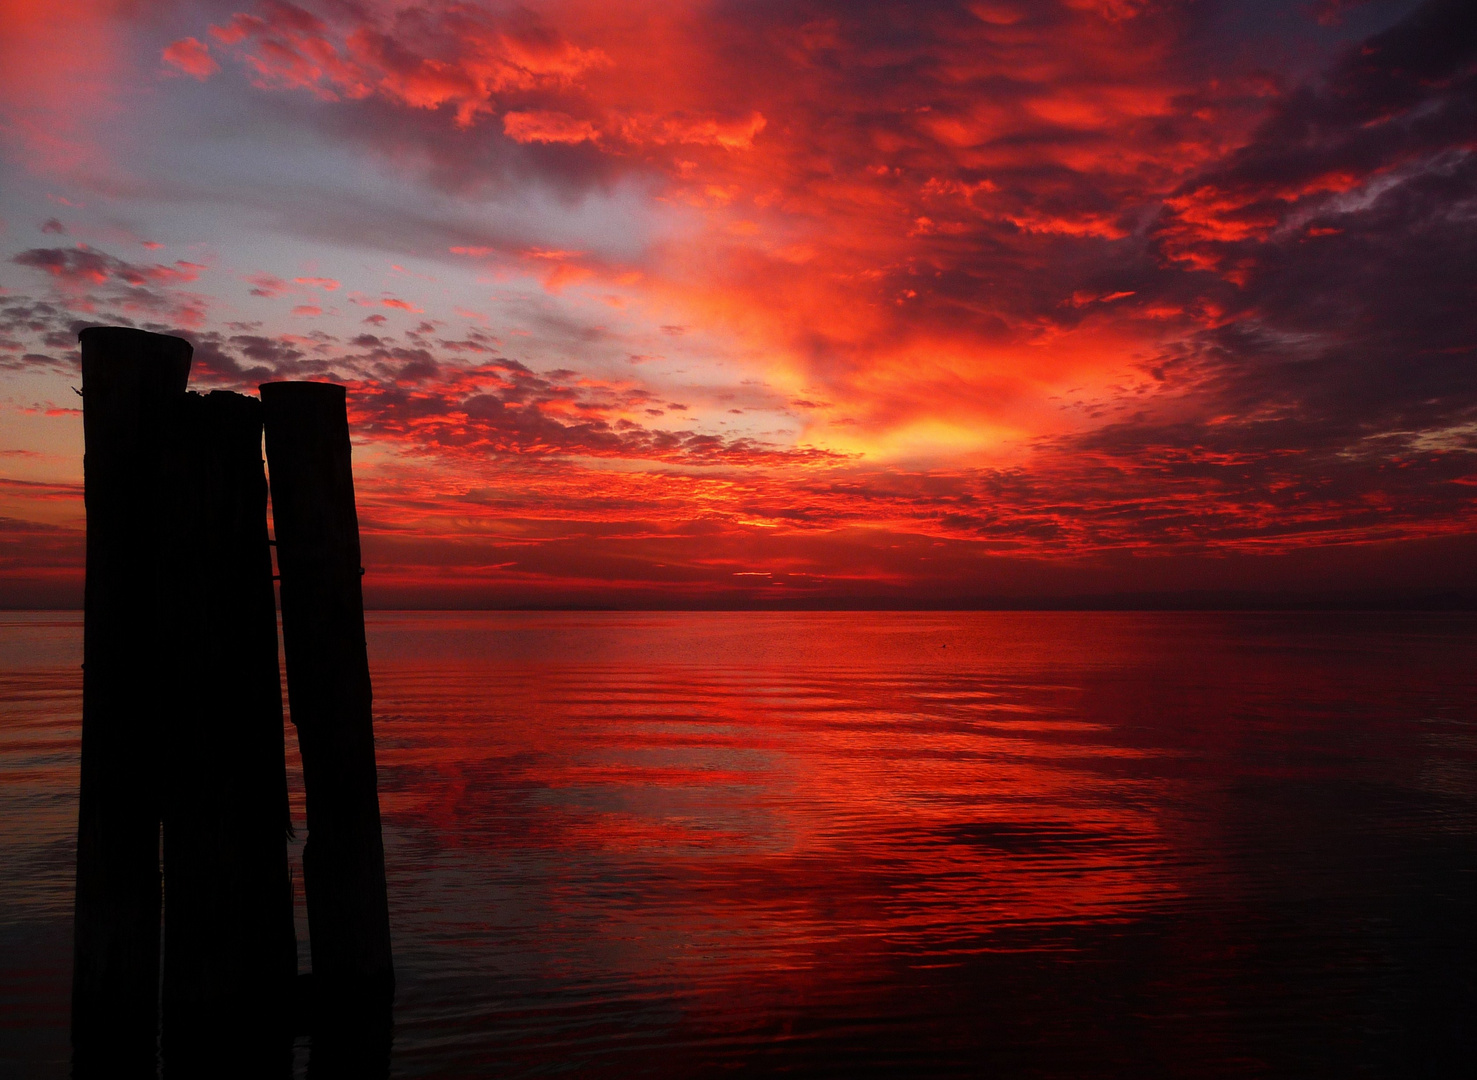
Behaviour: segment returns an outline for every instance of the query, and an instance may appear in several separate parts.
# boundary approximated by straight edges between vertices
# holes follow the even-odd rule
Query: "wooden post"
[[[372,725],[372,695],[364,630],[360,551],[344,387],[325,383],[285,382],[261,386],[278,564],[290,714],[298,732],[304,773],[308,835],[304,853],[304,872],[319,1022],[332,1026],[338,1016],[370,1009],[387,1018],[394,988],[385,874]]]
[[[251,1072],[265,1076],[284,1053],[290,1062],[289,1011],[297,960],[286,843],[290,820],[286,783],[275,599],[266,515],[267,485],[263,470],[261,403],[254,398],[220,391],[183,396],[165,460],[165,521],[158,552],[172,570],[163,589],[173,671],[165,713],[163,1049],[167,1073],[199,1063],[218,1066],[221,1047],[230,1044],[238,1057],[256,1055]]]
[[[169,418],[185,391],[193,347],[183,339],[131,329],[87,328],[80,333],[83,384],[85,501],[87,520],[82,738],[75,904],[72,1031],[76,1075],[153,1075],[157,1032],[160,916],[159,683],[175,660],[163,651],[154,551],[159,514],[159,471],[162,440]]]

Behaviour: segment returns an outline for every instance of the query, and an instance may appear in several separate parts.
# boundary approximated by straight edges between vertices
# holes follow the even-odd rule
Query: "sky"
[[[78,604],[85,532],[77,330],[88,325],[140,325],[194,342],[193,387],[251,392],[264,380],[323,379],[348,384],[368,603],[408,607],[1011,606],[1477,598],[1477,7],[1466,0],[915,0],[403,2],[396,0],[0,0],[0,607]]]

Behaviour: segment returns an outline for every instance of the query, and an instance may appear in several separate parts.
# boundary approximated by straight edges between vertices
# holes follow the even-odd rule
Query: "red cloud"
[[[165,49],[162,55],[163,60],[178,72],[203,81],[219,71],[219,66],[210,53],[208,46],[194,37],[188,37],[174,42]]]
[[[352,336],[201,333],[198,353],[213,378],[334,377],[351,383],[360,431],[403,452],[366,476],[372,535],[426,546],[404,566],[457,566],[467,550],[506,578],[515,544],[528,582],[662,582],[691,596],[741,575],[776,581],[796,597],[822,579],[888,589],[926,581],[937,596],[983,573],[980,558],[1117,561],[1125,581],[1138,553],[1241,555],[1430,541],[1472,530],[1475,319],[1469,285],[1477,172],[1470,125],[1477,75],[1469,4],[1437,0],[1338,57],[1305,85],[1282,85],[1242,60],[1256,50],[1210,41],[1200,5],[1126,0],[861,6],[823,0],[800,5],[642,6],[636,19],[590,4],[488,9],[460,3],[260,5],[210,30],[210,50],[244,64],[257,87],[295,94],[315,133],[338,132],[424,173],[396,214],[406,252],[449,252],[541,278],[552,293],[578,279],[601,284],[586,297],[535,297],[498,335],[573,370],[535,372],[476,329],[446,341],[431,319],[402,334],[380,313]],[[555,193],[571,207],[616,193],[614,218],[581,237],[534,217],[503,233],[428,229],[415,196],[471,208],[488,189]],[[133,265],[84,247],[19,254],[106,312],[149,310],[151,289],[199,273],[193,264]],[[3,297],[6,369],[58,371],[71,340],[42,305]],[[327,279],[247,278],[261,297],[329,287]],[[586,377],[627,355],[650,383]],[[411,300],[354,293],[355,305],[423,313]],[[608,327],[584,307],[598,298],[628,303]],[[497,295],[490,325],[511,316]]]
[[[465,127],[495,110],[498,96],[566,83],[606,60],[600,50],[580,48],[548,30],[526,11],[490,12],[462,5],[403,9],[385,24],[368,18],[337,25],[286,2],[264,3],[262,16],[242,13],[210,31],[218,41],[239,51],[260,85],[307,89],[325,100],[358,99],[374,96],[417,109],[450,109],[458,126]]]
[[[268,273],[262,272],[245,276],[245,280],[251,285],[250,294],[259,297],[270,298],[278,296],[290,291],[291,286],[284,279]]]

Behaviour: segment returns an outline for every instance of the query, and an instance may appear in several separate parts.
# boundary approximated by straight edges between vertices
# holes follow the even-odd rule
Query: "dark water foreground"
[[[398,994],[391,1074],[397,1076],[1419,1076],[1463,1075],[1477,1046],[1477,619],[1463,615],[933,614],[372,614],[369,629]],[[0,1076],[65,1077],[80,676],[80,616],[0,614]],[[299,1076],[310,1057],[305,1038],[294,1049]]]

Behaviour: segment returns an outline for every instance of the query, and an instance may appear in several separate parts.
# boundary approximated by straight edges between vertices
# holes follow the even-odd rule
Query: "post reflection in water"
[[[1443,1075],[1473,1050],[1477,826],[1477,620],[1465,615],[805,614],[404,614],[371,614],[369,632],[398,991],[393,1046],[374,1071],[397,1076],[690,1076],[724,1072],[818,1075]],[[21,1021],[7,1030],[5,1058],[29,1075],[64,1075],[69,836],[75,823],[76,623],[8,615],[0,625],[0,693],[5,703],[0,857],[24,870],[0,883],[3,1000]],[[300,1076],[342,1073],[327,1048],[299,1036],[290,1067]]]

